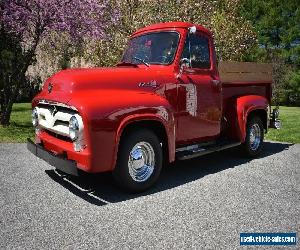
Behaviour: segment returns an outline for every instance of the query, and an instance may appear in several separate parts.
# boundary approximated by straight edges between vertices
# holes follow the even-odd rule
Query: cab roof
[[[187,22],[167,22],[163,23],[160,23],[147,26],[138,30],[132,34],[132,36],[136,36],[138,34],[143,33],[149,31],[155,30],[168,28],[172,29],[181,28],[187,29],[193,26],[196,26],[197,30],[199,30],[208,34],[211,35],[211,32],[207,29],[200,25],[195,24]]]

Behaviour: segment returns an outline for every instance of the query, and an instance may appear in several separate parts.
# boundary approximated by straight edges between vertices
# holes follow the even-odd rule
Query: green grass
[[[278,130],[273,129],[269,129],[268,133],[266,135],[266,139],[269,140],[286,142],[295,143],[300,143],[300,107],[283,107],[283,106],[279,108],[280,114],[279,116],[281,120],[282,124],[282,128]]]
[[[34,130],[31,123],[31,103],[20,103],[18,104],[14,104],[10,122],[11,123],[8,127],[4,127],[0,126],[0,142],[26,142],[27,138],[34,138]],[[279,141],[295,143],[300,143],[300,107],[280,107],[280,118],[282,122],[282,127],[280,130],[270,129],[266,135],[267,140]]]
[[[0,142],[26,142],[27,138],[33,138],[34,136],[34,130],[31,121],[31,104],[29,103],[19,103],[13,105],[13,110],[11,115],[10,124],[9,126],[5,127],[0,126]]]

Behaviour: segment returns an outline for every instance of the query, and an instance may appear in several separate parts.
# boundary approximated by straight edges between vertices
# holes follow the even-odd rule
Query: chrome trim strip
[[[39,100],[38,104],[53,105],[57,106],[71,109],[75,111],[79,111],[73,106],[70,106],[66,104],[57,102],[55,101],[51,101],[43,99],[41,100]]]

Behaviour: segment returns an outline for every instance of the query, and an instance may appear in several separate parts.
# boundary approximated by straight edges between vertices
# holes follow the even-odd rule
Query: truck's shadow
[[[141,194],[128,194],[113,185],[113,181],[111,175],[107,174],[101,174],[97,175],[76,177],[66,176],[54,170],[45,170],[48,176],[74,194],[91,203],[99,206],[123,201],[159,192],[182,185],[189,182],[199,179],[206,175],[213,174],[229,168],[235,168],[252,160],[241,157],[238,148],[235,148],[185,161],[178,161],[174,164],[163,169],[161,176],[157,184],[148,191]],[[266,142],[264,151],[260,157],[263,158],[280,152],[289,148],[292,144],[273,142]]]

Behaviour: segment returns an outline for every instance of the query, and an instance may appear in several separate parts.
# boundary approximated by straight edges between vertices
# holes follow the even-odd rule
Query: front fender
[[[156,107],[156,112],[152,113],[147,112],[148,110],[143,110],[146,111],[146,112],[141,114],[142,113],[133,114],[126,117],[122,120],[117,130],[116,137],[116,141],[115,146],[116,144],[114,155],[114,163],[116,162],[118,151],[118,147],[116,146],[120,144],[120,139],[125,128],[129,125],[135,122],[144,121],[156,121],[160,123],[163,127],[167,136],[168,152],[169,161],[171,162],[175,160],[175,122],[174,117],[172,112],[164,107],[160,106],[161,107]]]
[[[147,120],[160,122],[165,129],[168,141],[169,157],[170,161],[175,159],[175,130],[174,112],[170,104],[164,97],[151,93],[128,91],[115,91],[107,93],[103,93],[99,98],[85,98],[85,101],[73,98],[69,103],[77,107],[83,118],[85,125],[85,133],[88,140],[91,153],[91,168],[88,172],[104,172],[113,170],[117,159],[118,147],[122,133],[128,124],[138,121],[143,121]]]
[[[251,112],[257,110],[264,110],[267,112],[268,107],[269,103],[267,99],[267,98],[261,96],[255,95],[250,95],[246,96],[238,97],[236,103],[237,115],[238,135],[241,142],[244,142],[246,137],[246,132],[247,120]]]

